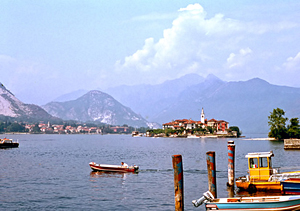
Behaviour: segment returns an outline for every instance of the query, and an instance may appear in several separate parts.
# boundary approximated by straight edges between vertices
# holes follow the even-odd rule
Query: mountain
[[[53,102],[63,102],[67,101],[74,100],[82,96],[88,92],[88,90],[85,90],[82,89],[69,93],[62,95],[54,99]]]
[[[203,107],[207,119],[215,119],[228,121],[231,126],[237,126],[241,129],[243,133],[268,133],[269,129],[268,122],[268,117],[274,108],[280,108],[285,111],[288,118],[300,117],[300,88],[273,85],[259,78],[255,78],[247,81],[231,82],[225,82],[213,75],[209,75],[204,79],[198,78],[198,82],[188,84],[188,80],[181,79],[166,82],[160,85],[147,85],[117,87],[113,89],[109,89],[108,92],[117,98],[122,103],[146,116],[148,121],[155,122],[162,124],[177,119],[187,118],[186,119],[200,120],[201,107]],[[183,80],[180,86],[179,80]],[[196,78],[195,75],[191,75]]]
[[[54,116],[58,117],[65,120],[76,120],[85,122],[88,121],[97,121],[103,123],[114,125],[122,125],[126,124],[135,127],[147,127],[149,124],[145,119],[135,113],[129,108],[124,106],[109,95],[100,91],[93,90],[84,95],[78,99],[64,102],[51,102],[43,106],[44,109]]]
[[[207,119],[213,119],[229,121],[230,126],[238,126],[244,134],[251,133],[260,133],[267,134],[269,130],[268,121],[268,117],[274,108],[282,108],[286,113],[286,117],[291,118],[300,117],[300,88],[274,85],[256,77],[248,81],[226,82],[213,75],[209,75],[205,78],[195,74],[190,74],[174,80],[167,81],[158,85],[150,85],[120,86],[108,89],[105,91],[121,103],[125,105],[143,116],[149,122],[157,122],[161,124],[177,119],[187,119],[200,120],[200,113],[203,106],[205,114]]]
[[[0,84],[0,113],[1,119],[5,119],[9,118],[13,120],[26,121],[54,121],[59,120],[58,118],[54,118],[43,109],[40,107],[36,105],[30,104],[25,104],[18,99],[8,90],[5,87],[1,82]]]
[[[186,118],[191,118],[195,120],[200,120],[200,108],[204,108],[206,118],[209,119],[215,118],[215,119],[228,121],[231,126],[237,126],[241,129],[243,133],[268,133],[269,129],[268,122],[268,117],[274,108],[282,108],[286,113],[286,117],[292,118],[295,117],[300,117],[300,89],[297,88],[273,85],[259,78],[255,78],[250,80],[242,82],[224,82],[216,80],[213,81],[209,80],[189,88],[191,89],[182,92],[176,102],[175,102],[154,117],[151,121],[163,122],[167,122],[173,119]]]
[[[161,84],[155,85],[143,85],[127,86],[125,85],[107,89],[105,92],[109,94],[124,105],[129,107],[136,112],[140,114],[144,117],[149,121],[151,121],[152,117],[156,114],[160,112],[162,108],[166,108],[174,102],[175,102],[182,91],[186,90],[190,87],[194,85],[198,84],[204,81],[205,79],[197,74],[188,74],[180,78],[173,80],[169,80]]]

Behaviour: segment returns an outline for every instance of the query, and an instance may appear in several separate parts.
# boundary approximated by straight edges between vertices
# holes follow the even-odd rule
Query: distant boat
[[[248,158],[248,169],[249,175],[237,178],[236,182],[236,186],[240,189],[248,190],[249,192],[264,191],[274,191],[281,192],[281,181],[291,178],[300,178],[300,171],[290,172],[285,172],[279,173],[279,169],[272,168],[272,164],[271,159],[274,155],[272,151],[268,152],[261,152],[249,153],[244,157]]]
[[[204,136],[200,136],[200,138],[218,138],[218,136],[216,135],[202,135]]]
[[[139,131],[133,131],[132,133],[132,137],[139,137],[143,136],[143,134],[138,132]]]
[[[98,171],[115,172],[137,172],[139,168],[139,167],[135,165],[133,166],[123,167],[125,166],[119,165],[112,165],[102,164],[98,164],[94,162],[90,162],[89,164],[92,170],[94,171]]]
[[[197,200],[193,200],[192,203],[197,207],[204,203],[206,208],[206,211],[211,210],[228,210],[226,211],[232,210],[241,211],[245,210],[249,211],[261,211],[265,210],[274,211],[282,210],[289,211],[293,211],[300,210],[300,196],[273,196],[251,197],[247,197],[225,198],[220,198],[214,199],[211,193],[209,191],[205,193],[204,192],[203,197]]]
[[[3,138],[5,139],[0,139],[0,148],[17,148],[19,145],[19,143],[15,142],[14,143],[12,139]]]
[[[281,182],[281,190],[282,194],[289,194],[296,195],[300,195],[300,179],[298,178],[290,178]]]
[[[187,135],[187,138],[200,138],[200,136],[194,135]]]

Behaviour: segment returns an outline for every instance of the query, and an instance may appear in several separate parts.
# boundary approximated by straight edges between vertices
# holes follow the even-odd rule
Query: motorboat
[[[0,148],[14,148],[19,147],[19,143],[17,142],[13,142],[13,140],[11,139],[3,138],[5,139],[0,139]]]
[[[193,200],[192,202],[196,208],[202,204],[205,204],[206,211],[213,210],[228,210],[226,211],[232,210],[241,211],[245,210],[249,211],[260,211],[264,210],[273,211],[283,210],[288,211],[293,211],[300,210],[300,195],[284,196],[272,196],[250,197],[245,197],[223,198],[214,198],[212,194],[208,191],[203,194],[203,196],[197,200]]]
[[[244,157],[248,158],[248,175],[242,177],[236,178],[236,186],[242,190],[246,190],[250,192],[263,191],[270,191],[281,192],[281,181],[291,178],[300,178],[300,171],[288,172],[284,172],[280,173],[278,168],[273,168],[271,158],[275,156],[272,151],[268,152],[261,152],[249,153]]]
[[[284,194],[300,195],[300,178],[291,178],[287,179],[283,181],[281,181],[281,193]]]
[[[90,162],[89,164],[92,170],[94,171],[98,171],[115,172],[137,172],[139,168],[139,167],[135,165],[133,166],[114,165],[102,164],[98,164],[94,162]]]

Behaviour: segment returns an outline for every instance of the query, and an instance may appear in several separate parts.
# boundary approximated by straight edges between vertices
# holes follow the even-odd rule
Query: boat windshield
[[[260,161],[259,164],[260,162],[260,167],[268,167],[268,158],[266,157],[260,157]]]

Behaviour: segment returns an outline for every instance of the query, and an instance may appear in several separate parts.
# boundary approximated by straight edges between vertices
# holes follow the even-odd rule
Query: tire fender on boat
[[[250,184],[247,189],[250,193],[253,193],[257,191],[257,189],[255,185],[254,184]]]

